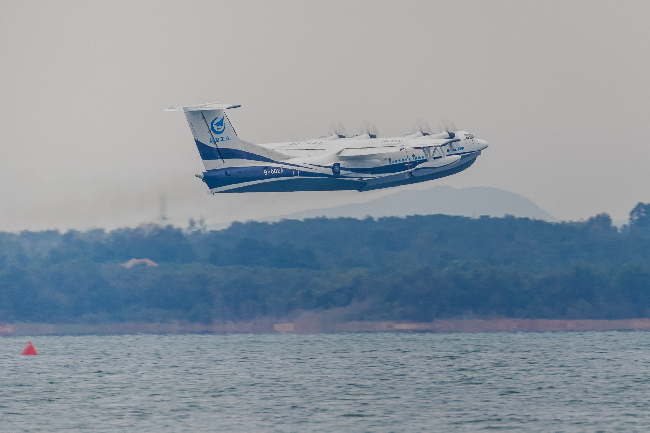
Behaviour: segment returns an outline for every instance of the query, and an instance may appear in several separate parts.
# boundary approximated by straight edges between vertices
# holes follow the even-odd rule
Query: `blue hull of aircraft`
[[[348,190],[367,191],[423,182],[437,179],[458,173],[468,168],[476,161],[475,156],[466,162],[447,170],[424,176],[415,176],[411,173],[403,173],[397,176],[397,180],[373,184],[372,181],[360,180],[356,178],[349,178],[310,173],[301,170],[298,176],[296,171],[287,168],[271,177],[263,174],[264,169],[268,171],[270,167],[233,167],[225,169],[218,169],[205,172],[203,180],[211,190],[228,186],[231,187],[219,192],[228,193],[259,192],[286,192],[309,191],[327,191]],[[238,183],[243,185],[237,188]]]

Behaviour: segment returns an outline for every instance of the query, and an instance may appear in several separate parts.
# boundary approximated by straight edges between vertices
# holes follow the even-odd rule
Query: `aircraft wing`
[[[385,146],[381,147],[377,147],[355,148],[345,148],[338,152],[339,157],[355,158],[368,156],[372,155],[392,153],[396,152],[400,152],[403,148],[403,146]]]

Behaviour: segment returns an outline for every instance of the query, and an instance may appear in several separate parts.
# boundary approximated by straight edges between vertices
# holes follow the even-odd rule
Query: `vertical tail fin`
[[[170,108],[162,111],[184,111],[198,149],[206,170],[224,167],[243,165],[250,165],[252,161],[271,162],[287,159],[287,156],[269,149],[239,139],[224,110],[240,107],[240,105],[213,103],[208,103],[192,106]]]

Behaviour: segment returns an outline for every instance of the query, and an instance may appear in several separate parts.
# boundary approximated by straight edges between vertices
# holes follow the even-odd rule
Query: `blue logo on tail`
[[[224,122],[225,118],[225,116],[219,119],[218,117],[214,119],[211,123],[211,129],[213,133],[217,134],[221,134],[224,132],[225,128]]]

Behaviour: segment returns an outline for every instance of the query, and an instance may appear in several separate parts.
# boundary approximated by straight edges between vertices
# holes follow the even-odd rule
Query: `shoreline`
[[[232,322],[208,324],[173,321],[168,323],[122,322],[99,324],[56,324],[34,323],[10,323],[0,324],[0,336],[86,335],[176,334],[228,334],[251,333],[255,334],[278,333],[313,334],[320,333],[364,332],[429,333],[532,332],[571,332],[594,331],[650,331],[650,318],[607,320],[562,320],[540,319],[461,319],[435,320],[431,322],[384,321],[353,321],[336,323],[312,318],[306,319],[299,318],[292,321],[281,321],[266,319],[243,322]]]

